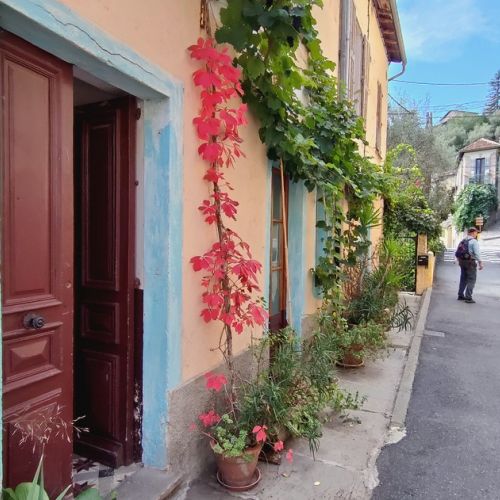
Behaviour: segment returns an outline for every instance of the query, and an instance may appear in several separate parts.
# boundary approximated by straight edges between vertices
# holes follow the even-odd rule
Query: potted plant
[[[262,447],[266,442],[277,454],[284,449],[283,441],[278,439],[272,440],[268,432],[268,426],[262,423],[258,423],[258,415],[249,416],[248,409],[241,409],[240,404],[246,398],[238,398],[228,406],[231,396],[229,391],[227,378],[222,374],[209,373],[205,375],[206,381],[206,389],[210,391],[212,395],[208,410],[198,416],[198,424],[202,434],[208,438],[211,448],[214,453],[218,470],[217,479],[223,486],[232,491],[245,491],[256,485],[260,479],[260,472],[257,467],[257,463]],[[286,455],[288,460],[292,460],[293,450],[288,450]],[[254,384],[246,382],[249,386]]]
[[[335,338],[337,344],[339,355],[337,362],[339,366],[347,368],[356,368],[364,365],[364,361],[367,356],[375,356],[379,350],[385,347],[386,339],[384,331],[385,329],[383,325],[372,322],[362,324],[346,326],[339,330]]]
[[[258,368],[258,377],[250,383],[242,385],[241,410],[241,421],[250,423],[260,422],[267,427],[266,431],[270,441],[274,443],[285,440],[288,436],[307,439],[313,456],[318,449],[324,421],[324,412],[327,408],[337,411],[348,409],[359,409],[361,402],[356,395],[352,395],[340,389],[331,366],[337,358],[330,339],[317,328],[308,338],[300,339],[292,329],[288,327],[261,339],[253,349]],[[265,443],[264,448],[266,461],[278,464],[282,458],[276,446]],[[269,351],[272,351],[272,363],[267,363]]]

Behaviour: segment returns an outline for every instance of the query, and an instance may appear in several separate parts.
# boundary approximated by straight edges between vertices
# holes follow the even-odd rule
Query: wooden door
[[[77,208],[76,255],[76,315],[75,328],[76,338],[75,415],[84,417],[80,423],[90,430],[75,438],[76,452],[114,467],[130,463],[133,455],[134,403],[134,315],[135,183],[135,128],[136,104],[132,98],[124,98],[100,104],[77,108],[75,145],[76,155],[76,204]]]
[[[283,212],[283,202],[281,182],[281,174],[279,169],[273,169],[272,176],[272,204],[271,227],[270,284],[269,313],[269,330],[274,331],[284,327],[287,323],[286,313],[287,293],[287,287],[286,283],[287,277],[284,236],[284,228],[287,223],[287,214]],[[285,195],[285,211],[288,212],[288,184],[286,176],[284,189]]]
[[[39,460],[43,441],[47,441],[45,448],[45,477],[47,489],[52,493],[61,490],[71,482],[73,363],[72,359],[73,337],[73,136],[72,71],[71,66],[3,30],[0,34],[0,80],[2,188],[2,271],[3,390],[4,418],[4,484],[8,486],[31,480]],[[21,445],[23,434],[31,431],[40,441],[29,438]],[[60,428],[66,424],[67,432]]]

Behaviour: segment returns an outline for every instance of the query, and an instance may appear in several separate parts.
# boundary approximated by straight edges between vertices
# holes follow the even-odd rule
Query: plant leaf
[[[71,487],[73,485],[68,485],[57,497],[55,500],[62,500]]]

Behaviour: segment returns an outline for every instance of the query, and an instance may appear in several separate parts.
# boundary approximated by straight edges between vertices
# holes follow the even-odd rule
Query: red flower
[[[264,426],[255,426],[252,431],[252,433],[256,434],[256,438],[257,442],[265,442],[267,438],[266,429],[267,431],[267,426],[263,425]]]
[[[199,415],[199,419],[203,424],[206,427],[210,427],[216,424],[220,421],[221,417],[212,410],[210,410],[210,411],[204,414]]]
[[[210,390],[211,389],[215,390],[218,393],[227,382],[225,375],[221,374],[214,374],[211,372],[205,374],[206,384],[206,388]]]
[[[274,451],[277,452],[282,451],[284,449],[284,445],[283,441],[279,440],[274,445]]]

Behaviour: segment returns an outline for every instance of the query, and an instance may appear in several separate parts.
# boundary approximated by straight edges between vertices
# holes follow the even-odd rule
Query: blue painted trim
[[[305,286],[307,269],[306,268],[305,248],[306,232],[305,222],[306,218],[305,210],[306,206],[306,195],[307,191],[303,182],[294,183],[290,181],[289,186],[289,192],[288,235],[289,288],[291,296],[292,316],[289,323],[300,336],[302,332],[302,319],[304,315],[305,301]]]
[[[319,262],[319,258],[325,256],[324,241],[327,235],[325,229],[315,227],[315,265],[317,266]],[[326,219],[325,218],[324,204],[320,200],[321,194],[320,192],[316,191],[316,215],[315,222]],[[321,288],[314,285],[314,278],[313,280],[313,293],[316,298],[322,298]]]
[[[143,390],[144,404],[143,429],[143,463],[163,469],[167,464],[166,427],[168,411],[168,391],[181,382],[182,263],[182,219],[183,167],[182,148],[183,126],[183,89],[181,84],[128,47],[114,39],[55,0],[0,0],[0,25],[5,29],[27,40],[37,46],[105,81],[137,97],[144,99],[144,151],[145,155],[144,192],[144,354]]]
[[[166,439],[168,408],[168,391],[181,383],[182,323],[182,195],[183,191],[182,144],[182,94],[178,92],[169,99],[145,101],[144,106],[144,212],[145,216],[144,237],[144,318],[143,407],[143,463],[164,468],[167,464],[167,448]]]

